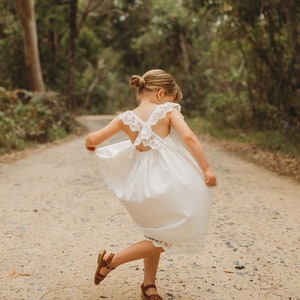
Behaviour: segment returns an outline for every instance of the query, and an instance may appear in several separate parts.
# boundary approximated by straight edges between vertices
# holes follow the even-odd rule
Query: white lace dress
[[[161,246],[167,249],[172,245],[172,249],[180,248],[182,252],[184,247],[188,252],[197,252],[203,248],[205,234],[207,230],[211,206],[210,190],[204,182],[201,169],[172,128],[169,135],[163,139],[153,131],[151,127],[175,108],[180,109],[180,105],[167,102],[156,107],[147,122],[143,122],[133,111],[127,111],[117,116],[124,124],[129,126],[131,131],[140,132],[133,144],[128,140],[102,147],[96,148],[96,154],[100,161],[100,169],[106,183],[125,207],[131,216],[134,223],[147,239],[151,240],[157,246]],[[152,148],[148,151],[140,152],[135,147],[141,143]]]

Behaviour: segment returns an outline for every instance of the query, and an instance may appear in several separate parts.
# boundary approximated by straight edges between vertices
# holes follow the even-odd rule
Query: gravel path
[[[99,286],[93,286],[93,276],[96,264],[98,250],[104,247],[113,252],[142,238],[132,227],[130,218],[123,208],[107,189],[98,172],[96,156],[84,150],[84,136],[78,138],[30,152],[30,155],[15,162],[0,164],[0,205],[0,235],[1,239],[0,252],[1,269],[0,276],[0,300],[26,299],[35,300],[71,299],[76,300],[115,299],[140,299],[140,284],[142,280],[142,262],[138,261],[118,268]],[[205,143],[204,148],[218,178],[218,187],[213,189],[213,211],[207,236],[208,248],[205,253],[191,256],[168,253],[163,254],[158,275],[157,285],[164,300],[179,299],[208,300],[287,299],[300,300],[300,202],[300,189],[299,184],[244,161]],[[80,119],[91,132],[108,123],[109,117],[89,116]]]

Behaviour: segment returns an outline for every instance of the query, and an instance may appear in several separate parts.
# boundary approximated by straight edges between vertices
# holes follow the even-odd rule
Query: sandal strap
[[[152,288],[156,289],[156,285],[154,284],[150,284],[146,286],[142,285],[142,288],[144,292],[151,288]]]
[[[153,295],[148,295],[146,299],[149,300],[164,300],[161,298],[162,297],[157,294],[151,294]]]
[[[112,252],[106,260],[103,260],[103,265],[100,267],[105,267],[110,270],[116,269],[114,268],[116,267],[112,267],[110,264],[114,256],[114,255]]]
[[[150,284],[146,286],[145,287],[143,283],[141,286],[141,287],[144,300],[164,300],[157,294],[155,294],[147,295],[146,292],[148,289],[152,288],[156,289],[156,285],[154,284]]]

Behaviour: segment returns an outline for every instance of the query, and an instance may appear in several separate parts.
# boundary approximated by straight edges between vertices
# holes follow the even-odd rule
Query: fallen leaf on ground
[[[9,277],[12,278],[22,276],[30,276],[33,274],[25,273],[18,273],[14,270],[12,270],[11,272],[10,270]]]

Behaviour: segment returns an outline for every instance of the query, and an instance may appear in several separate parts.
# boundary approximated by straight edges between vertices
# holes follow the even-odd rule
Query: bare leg
[[[154,284],[155,283],[156,275],[160,258],[160,253],[149,257],[144,258],[144,285]]]
[[[144,258],[150,258],[150,260],[146,260],[145,268],[149,269],[149,278],[152,279],[154,271],[155,271],[154,279],[156,274],[156,273],[160,255],[165,250],[161,247],[155,247],[152,242],[147,240],[143,240],[132,245],[126,248],[115,254],[110,264],[112,267],[116,267],[122,264],[136,260]],[[106,275],[111,271],[106,268],[101,269],[101,274]],[[107,259],[109,253],[103,258]],[[150,265],[153,264],[153,266]],[[145,272],[146,274],[146,269]],[[148,270],[147,273],[148,275]],[[148,281],[148,276],[147,279]]]
[[[160,253],[159,253],[152,256],[144,258],[144,286],[146,286],[150,284],[155,284],[156,276],[159,262],[160,258]],[[156,289],[152,288],[150,288],[145,292],[149,295],[154,294],[156,294]]]

